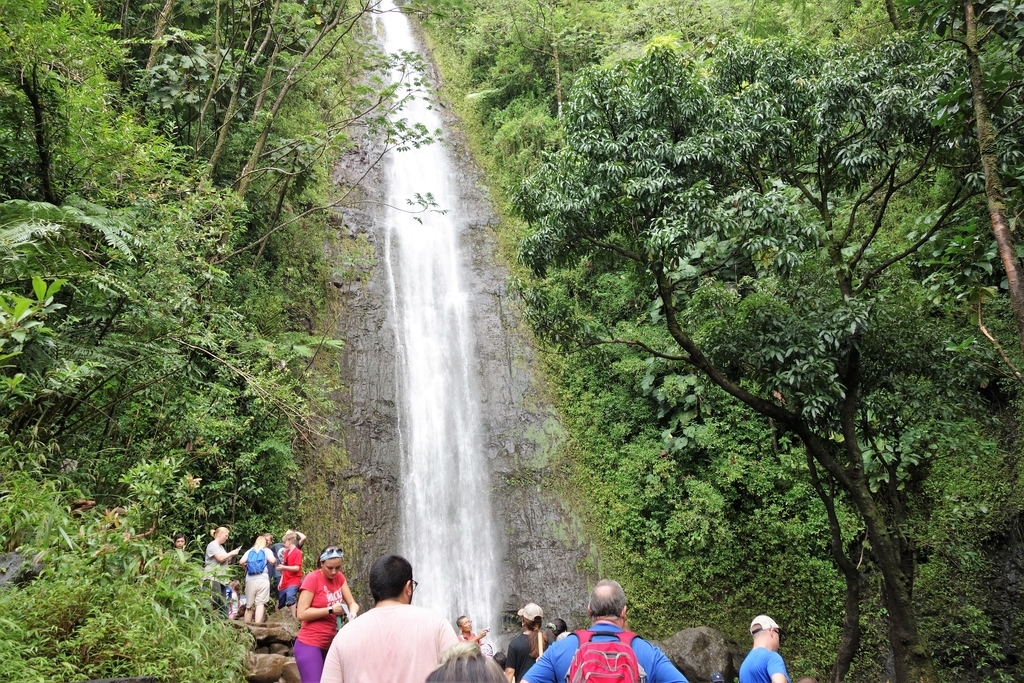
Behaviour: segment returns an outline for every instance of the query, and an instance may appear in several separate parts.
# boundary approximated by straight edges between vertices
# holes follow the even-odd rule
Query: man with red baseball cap
[[[750,630],[753,640],[753,648],[744,660],[740,668],[739,675],[740,683],[789,683],[789,677],[782,657],[778,654],[781,636],[781,629],[773,619],[765,615],[758,615],[751,623]]]

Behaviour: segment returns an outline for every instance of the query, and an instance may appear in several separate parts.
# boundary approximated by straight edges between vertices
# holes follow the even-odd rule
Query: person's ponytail
[[[541,657],[545,648],[545,639],[542,627],[542,617],[538,616],[531,622],[524,620],[525,626],[531,630],[528,636],[530,655],[535,661]]]

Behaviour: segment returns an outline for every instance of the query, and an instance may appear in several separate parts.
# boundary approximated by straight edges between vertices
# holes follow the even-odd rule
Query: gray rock
[[[670,660],[686,677],[692,683],[707,683],[714,672],[721,672],[727,682],[737,676],[738,663],[734,658],[734,651],[739,651],[738,645],[728,640],[721,632],[709,627],[702,626],[681,631],[658,645]]]
[[[27,562],[20,552],[0,553],[0,587],[24,585],[38,576],[41,570],[41,565]]]
[[[276,642],[291,646],[297,636],[300,626],[298,620],[281,620],[259,624],[248,624],[247,628],[253,636],[258,646],[266,646]]]
[[[250,654],[246,664],[246,680],[252,683],[277,683],[281,676],[288,659],[282,655],[274,654]]]

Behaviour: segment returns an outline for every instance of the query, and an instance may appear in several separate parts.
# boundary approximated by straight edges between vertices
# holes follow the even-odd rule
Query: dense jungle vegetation
[[[826,0],[820,3],[738,0],[443,0],[424,21],[444,75],[444,94],[459,111],[506,216],[501,228],[528,323],[544,346],[547,375],[570,437],[552,478],[571,495],[600,547],[601,572],[623,579],[635,627],[659,636],[696,623],[716,626],[745,645],[750,616],[767,611],[788,629],[782,648],[792,673],[839,681],[1024,681],[1024,539],[1020,435],[1024,350],[1024,283],[1016,234],[1024,172],[1024,3],[937,0]],[[327,288],[360,247],[334,242],[332,207],[352,199],[330,183],[332,161],[367,130],[400,145],[429,137],[401,121],[400,104],[372,75],[389,66],[366,36],[374,1],[170,0],[105,3],[0,0],[0,544],[39,564],[37,580],[0,591],[0,674],[11,680],[48,681],[153,674],[178,682],[238,679],[246,641],[209,614],[195,560],[167,549],[170,533],[186,531],[200,549],[213,526],[230,525],[237,545],[313,504],[295,494],[313,445],[330,452],[329,427],[317,416],[334,388]]]
[[[544,347],[549,380],[570,435],[560,466],[546,474],[576,501],[601,549],[601,574],[623,578],[637,629],[666,636],[685,626],[712,624],[746,646],[751,616],[767,611],[788,630],[782,648],[791,673],[836,681],[1007,681],[1024,679],[1024,636],[1021,418],[1024,314],[1017,229],[1024,176],[1024,4],[933,0],[829,0],[823,3],[671,0],[466,0],[426,25],[445,80],[444,92],[460,113],[505,214],[501,230],[528,322]]]
[[[214,526],[232,527],[231,546],[251,543],[254,534],[306,523],[313,545],[337,539],[329,525],[302,517],[316,505],[295,493],[316,445],[320,459],[332,453],[331,427],[320,416],[335,382],[332,357],[340,347],[325,311],[330,278],[345,278],[347,262],[367,258],[358,245],[336,243],[336,205],[352,200],[331,182],[332,165],[355,134],[380,134],[396,146],[420,141],[425,132],[402,122],[400,98],[374,75],[391,66],[369,39],[368,20],[377,3],[346,0],[306,3],[277,0],[134,0],[118,3],[54,0],[1,0],[0,10],[0,552],[17,551],[42,574],[34,581],[0,590],[0,678],[45,682],[153,674],[167,681],[239,680],[248,637],[211,616],[208,596],[199,590],[200,555]],[[170,550],[170,536],[179,531],[191,536],[189,555]]]

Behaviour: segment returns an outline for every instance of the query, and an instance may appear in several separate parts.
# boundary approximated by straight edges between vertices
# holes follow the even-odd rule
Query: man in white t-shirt
[[[405,558],[391,554],[375,561],[370,571],[370,588],[376,606],[341,628],[327,653],[321,683],[404,683],[423,680],[438,666],[439,655],[459,642],[454,629],[443,616],[431,610],[411,604],[417,583],[412,579],[412,566]]]

